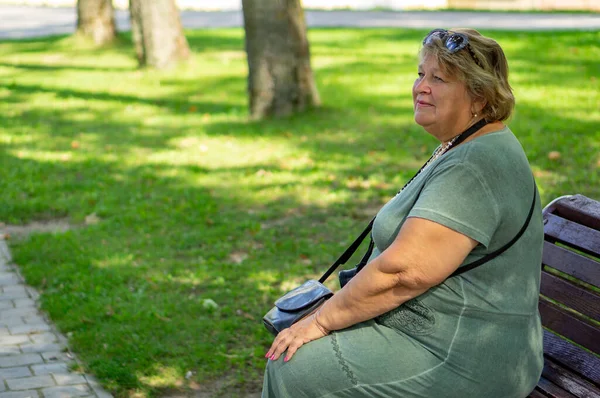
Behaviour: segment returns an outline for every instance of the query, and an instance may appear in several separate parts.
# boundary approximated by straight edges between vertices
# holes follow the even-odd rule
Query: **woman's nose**
[[[416,80],[414,88],[415,92],[420,93],[425,92],[429,92],[430,90],[429,84],[427,82],[425,77]]]

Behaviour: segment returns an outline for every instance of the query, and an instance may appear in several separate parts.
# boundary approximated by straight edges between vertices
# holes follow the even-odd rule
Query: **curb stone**
[[[0,230],[0,398],[64,398],[77,397],[114,398],[111,394],[104,390],[94,377],[68,370],[76,364],[81,364],[69,349],[67,338],[61,334],[39,307],[39,293],[33,288],[27,285],[17,266],[13,263],[9,248]]]

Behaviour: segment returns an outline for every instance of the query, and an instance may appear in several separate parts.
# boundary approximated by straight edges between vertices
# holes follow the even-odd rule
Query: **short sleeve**
[[[500,222],[499,206],[489,186],[478,170],[469,164],[454,162],[448,162],[438,166],[430,175],[408,217],[416,217],[430,220],[452,229],[477,241],[487,248]]]

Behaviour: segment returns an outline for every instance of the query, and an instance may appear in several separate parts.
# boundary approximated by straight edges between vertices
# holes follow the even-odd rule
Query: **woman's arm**
[[[425,292],[432,287],[441,283],[455,271],[478,242],[462,234],[440,224],[421,218],[411,217],[405,222],[393,243],[379,256],[368,264],[342,289],[323,305],[316,315],[311,316],[283,331],[277,336],[266,356],[275,361],[287,349],[286,360],[289,360],[300,346],[325,335],[314,320],[318,315],[318,324],[329,330],[339,330],[380,315]]]
[[[328,330],[338,330],[375,317],[397,307],[407,301],[424,293],[432,287],[441,283],[457,269],[478,242],[462,234],[440,224],[422,218],[408,218],[393,243],[382,254],[372,261],[340,291],[331,298],[322,308],[319,314],[319,322]]]

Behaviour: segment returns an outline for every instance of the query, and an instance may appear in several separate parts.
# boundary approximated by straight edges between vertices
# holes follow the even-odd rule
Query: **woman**
[[[502,49],[495,41],[469,29],[444,30],[436,29],[424,39],[413,92],[415,121],[441,142],[433,157],[415,178],[377,213],[372,235],[376,246],[367,265],[316,312],[278,335],[266,355],[269,359],[264,380],[263,397],[525,397],[533,390],[540,376],[543,364],[542,331],[537,306],[538,302],[543,231],[539,198],[535,199],[533,215],[523,234],[510,249],[476,269],[450,277],[460,267],[496,250],[510,242],[524,225],[535,196],[535,185],[527,159],[517,139],[503,122],[512,112],[514,100],[508,80],[508,65]],[[460,134],[470,128],[475,133],[465,138]]]

